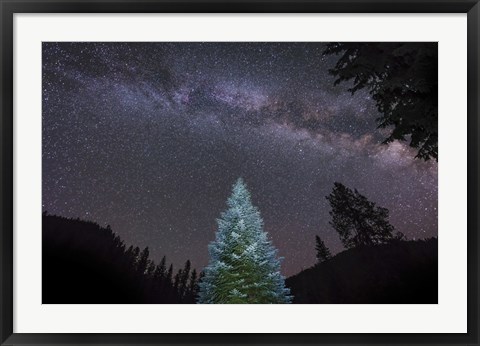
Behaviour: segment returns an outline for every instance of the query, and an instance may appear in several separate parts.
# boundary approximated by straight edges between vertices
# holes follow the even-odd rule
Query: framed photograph
[[[252,344],[425,344],[478,345],[478,223],[479,1],[268,1],[143,1],[1,1],[1,91],[1,193],[1,345],[50,344],[194,345],[199,344],[245,345]]]

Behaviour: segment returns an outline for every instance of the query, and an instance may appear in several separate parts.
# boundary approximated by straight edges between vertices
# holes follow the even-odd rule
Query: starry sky
[[[287,277],[315,264],[315,235],[319,235],[334,254],[344,249],[337,234],[329,224],[329,205],[326,199],[336,181],[356,189],[371,200],[389,209],[391,223],[411,240],[437,236],[437,162],[414,159],[415,151],[402,142],[380,145],[387,132],[376,128],[375,120],[379,115],[368,92],[360,91],[352,95],[347,90],[348,84],[333,85],[334,79],[328,72],[339,57],[322,55],[326,43],[92,43],[44,42],[42,48],[43,94],[43,210],[53,214],[95,221],[103,226],[108,224],[129,245],[148,246],[153,259],[158,260],[165,254],[178,270],[188,258],[198,270],[208,263],[208,243],[214,239],[217,218],[226,207],[226,200],[236,179],[243,177],[264,220],[265,228],[283,258],[282,271]]]

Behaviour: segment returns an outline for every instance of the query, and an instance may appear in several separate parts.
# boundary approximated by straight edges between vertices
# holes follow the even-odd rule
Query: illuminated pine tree
[[[229,303],[233,304],[254,303],[290,303],[292,298],[289,289],[285,287],[284,277],[280,273],[280,259],[277,255],[277,251],[272,244],[263,228],[263,222],[257,208],[252,205],[250,194],[241,178],[233,185],[233,191],[227,202],[228,208],[217,221],[218,227],[216,238],[209,246],[210,261],[204,272],[204,276],[199,284],[199,289],[198,303]]]

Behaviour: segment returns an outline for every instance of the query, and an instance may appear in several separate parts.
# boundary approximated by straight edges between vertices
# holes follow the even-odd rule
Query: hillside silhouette
[[[183,268],[174,273],[172,265],[167,265],[165,257],[156,265],[149,257],[148,248],[129,247],[108,227],[101,227],[93,222],[44,214],[42,218],[43,225],[42,240],[42,304],[177,304],[194,303],[197,295],[199,277],[188,260]],[[285,280],[294,298],[293,303],[306,304],[324,303],[339,304],[412,303],[433,304],[438,302],[438,248],[437,239],[433,238],[428,240],[410,241],[395,240],[387,244],[354,247],[325,260]]]
[[[195,271],[190,272],[190,261],[174,276],[171,265],[167,270],[165,258],[157,265],[149,258],[148,248],[142,249],[132,247],[126,248],[125,244],[108,226],[104,228],[93,222],[48,215],[44,213],[42,219],[43,228],[42,237],[42,304],[111,303],[134,304],[149,303],[194,303],[197,279]]]
[[[409,241],[394,241],[388,244],[356,247],[342,252],[330,259],[305,270],[287,279],[286,284],[291,290],[294,299],[293,303],[308,304],[313,303],[336,304],[379,304],[386,303],[390,304],[411,303],[434,304],[438,303],[438,243],[436,237],[427,240]]]

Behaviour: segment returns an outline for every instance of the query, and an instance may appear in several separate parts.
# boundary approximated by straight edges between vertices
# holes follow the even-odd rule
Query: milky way
[[[334,78],[327,73],[338,57],[321,55],[326,45],[319,43],[43,43],[43,209],[53,214],[95,221],[101,225],[109,224],[129,245],[148,246],[155,261],[164,255],[178,268],[189,258],[198,270],[208,263],[208,242],[214,239],[216,220],[224,209],[232,185],[239,176],[244,178],[263,217],[266,230],[283,257],[283,273],[288,276],[315,263],[314,237],[318,234],[334,253],[343,250],[338,236],[329,224],[329,205],[326,199],[336,181],[356,189],[371,200],[389,209],[391,223],[408,237],[417,239],[437,236],[437,163],[414,159],[415,151],[402,142],[380,145],[386,134],[376,128],[375,120],[379,115],[367,92],[347,93],[348,85],[333,86]]]

